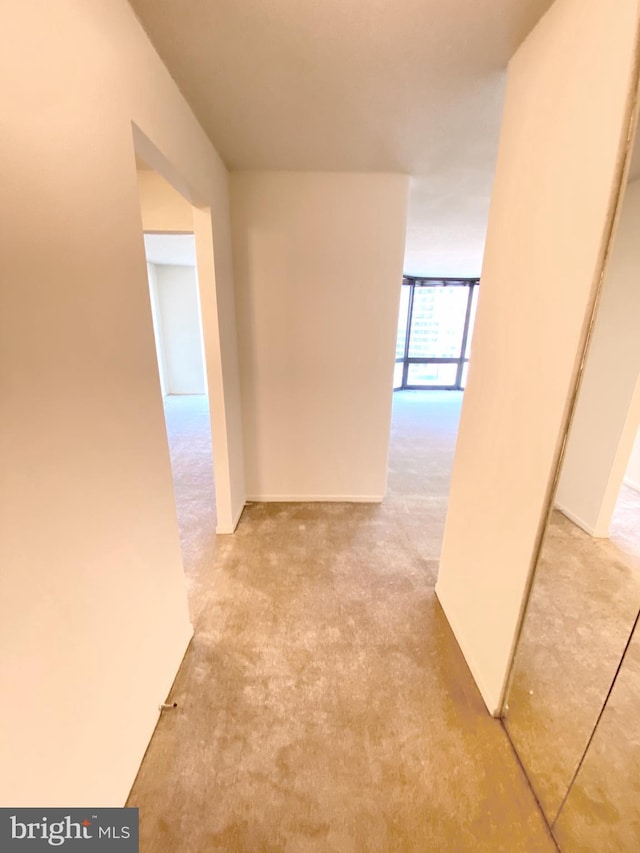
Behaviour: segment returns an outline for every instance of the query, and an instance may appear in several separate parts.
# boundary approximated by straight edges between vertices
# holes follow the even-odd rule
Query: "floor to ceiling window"
[[[394,389],[440,389],[460,390],[465,387],[470,351],[471,337],[476,308],[479,279],[439,279],[404,276],[402,286],[396,352]]]

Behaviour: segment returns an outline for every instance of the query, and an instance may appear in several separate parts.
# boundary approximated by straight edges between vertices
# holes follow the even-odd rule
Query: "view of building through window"
[[[432,279],[404,277],[401,294],[394,380],[394,389],[415,388],[450,389],[463,389],[465,384],[470,353],[470,344],[477,302],[478,279]]]

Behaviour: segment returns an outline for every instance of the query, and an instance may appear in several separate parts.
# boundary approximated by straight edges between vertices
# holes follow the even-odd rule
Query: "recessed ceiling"
[[[413,177],[408,231],[406,271],[427,274],[478,274],[500,123],[505,68],[512,53],[553,0],[358,0],[130,0],[149,36],[212,141],[230,169],[403,172]]]
[[[194,235],[189,234],[145,233],[144,238],[146,258],[148,262],[161,265],[196,266],[195,244]]]

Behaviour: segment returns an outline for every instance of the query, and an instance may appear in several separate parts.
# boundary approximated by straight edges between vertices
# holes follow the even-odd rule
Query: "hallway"
[[[186,546],[186,552],[200,557],[186,564],[195,634],[170,696],[179,708],[162,716],[127,804],[140,807],[142,853],[240,851],[297,853],[423,851],[555,851],[528,785],[499,722],[489,717],[435,597],[434,591],[461,395],[453,392],[400,392],[395,394],[388,494],[383,504],[248,504],[235,535]]]

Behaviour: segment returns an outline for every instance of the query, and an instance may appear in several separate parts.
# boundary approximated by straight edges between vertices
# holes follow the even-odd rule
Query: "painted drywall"
[[[162,355],[159,361],[163,369],[165,394],[206,394],[201,327],[198,300],[198,288],[195,268],[189,266],[155,265],[154,281],[152,285],[156,290],[155,298],[158,308]]]
[[[245,173],[231,174],[233,244],[238,306],[238,327],[243,403],[247,492],[250,498],[264,500],[381,500],[385,490],[395,344],[402,269],[408,185],[406,176],[323,173]]]
[[[158,372],[162,397],[166,395],[167,391],[163,334],[161,313],[158,296],[158,291],[156,277],[156,265],[152,263],[147,262],[147,271],[151,306],[154,337],[158,366]]]
[[[637,432],[625,475],[625,483],[640,492],[640,431]]]
[[[161,265],[190,266],[195,268],[196,264],[195,239],[193,233],[169,233],[145,232],[144,237],[145,251],[147,262]]]
[[[191,204],[160,175],[154,171],[148,169],[137,173],[139,197],[143,223],[143,227],[146,232],[173,232],[177,233],[193,231],[193,216]]]
[[[550,492],[590,312],[601,269],[608,228],[617,194],[627,129],[638,10],[636,0],[558,0],[516,53],[509,66],[504,115],[493,191],[469,378],[463,402],[438,583],[437,593],[490,712],[499,712],[540,527]]]
[[[0,240],[1,454],[0,526],[1,744],[0,804],[4,806],[122,806],[191,635],[154,346],[133,143],[134,134],[144,159],[171,180],[198,207],[193,226],[206,254],[207,344],[223,404],[218,431],[229,446],[228,486],[236,502],[242,499],[241,431],[226,170],[124,0],[37,0],[11,9],[0,31],[0,98],[2,102]]]
[[[611,253],[577,404],[568,440],[556,497],[558,507],[585,530],[595,536],[606,537],[632,445],[639,425],[630,410],[635,388],[640,376],[640,286],[640,181],[634,181],[627,186]]]

